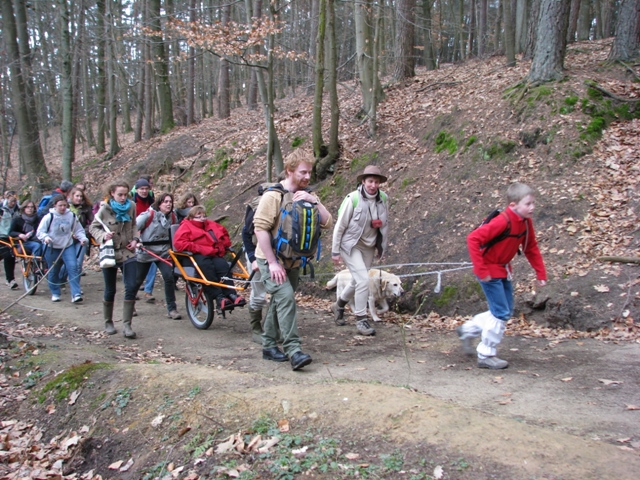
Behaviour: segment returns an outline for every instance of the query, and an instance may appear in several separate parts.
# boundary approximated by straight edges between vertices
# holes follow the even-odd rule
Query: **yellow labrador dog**
[[[369,272],[369,294],[368,305],[373,321],[378,322],[383,320],[378,316],[389,310],[388,299],[400,297],[404,293],[399,276],[395,275],[379,269],[371,269]],[[326,284],[328,289],[336,288],[336,298],[339,299],[342,292],[351,281],[352,277],[348,269],[344,269],[337,274]],[[353,298],[348,302],[352,311],[355,309]],[[379,311],[376,307],[376,303],[380,307]]]

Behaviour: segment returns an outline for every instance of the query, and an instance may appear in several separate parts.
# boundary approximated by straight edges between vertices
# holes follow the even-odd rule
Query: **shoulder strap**
[[[146,211],[150,213],[149,214],[144,226],[144,230],[145,229],[150,225],[153,220],[155,213],[154,209],[150,208]]]

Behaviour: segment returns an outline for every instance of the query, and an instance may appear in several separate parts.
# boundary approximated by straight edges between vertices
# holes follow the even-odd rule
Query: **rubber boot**
[[[335,303],[331,305],[331,309],[334,315],[334,321],[336,325],[341,326],[345,326],[346,322],[344,318],[344,308],[348,302],[339,298]]]
[[[135,306],[135,301],[128,300],[130,301],[125,300],[123,308],[123,317],[124,331],[123,333],[125,338],[134,339],[136,338],[136,334],[131,328],[131,324],[133,313]]]
[[[262,343],[262,336],[263,332],[262,325],[262,309],[255,310],[250,308],[249,311],[252,333],[252,341],[261,345]]]
[[[105,327],[104,330],[106,334],[111,335],[116,334],[117,330],[115,329],[114,324],[112,318],[113,316],[114,302],[108,302],[104,301],[103,304],[103,315],[105,323]]]

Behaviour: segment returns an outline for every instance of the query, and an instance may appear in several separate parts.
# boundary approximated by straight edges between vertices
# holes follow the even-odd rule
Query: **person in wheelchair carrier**
[[[206,218],[206,209],[200,205],[195,205],[189,212],[176,231],[173,242],[175,249],[178,251],[191,253],[196,263],[209,281],[220,282],[221,277],[227,275],[230,266],[224,257],[231,246],[231,242],[228,232],[225,227]],[[237,306],[246,306],[246,301],[233,290],[204,284],[204,287],[216,301],[219,310],[230,310]],[[187,266],[191,265],[191,260],[185,259],[183,264]],[[222,283],[233,286],[232,280],[227,280]]]

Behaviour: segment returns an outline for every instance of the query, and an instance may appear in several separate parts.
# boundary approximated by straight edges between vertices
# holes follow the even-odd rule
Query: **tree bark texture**
[[[395,59],[394,80],[399,82],[415,76],[414,34],[415,30],[415,0],[397,0],[395,55]]]
[[[561,79],[564,75],[564,61],[566,50],[566,34],[571,0],[541,0],[540,11],[538,23],[536,45],[533,56],[531,68],[528,77],[529,82],[536,84]]]
[[[639,26],[638,24],[640,12],[640,0],[622,0],[618,14],[616,29],[616,35],[609,56],[609,60],[619,60],[626,61],[630,60],[638,55],[638,40]]]
[[[161,133],[166,133],[173,129],[175,125],[173,114],[173,107],[171,89],[168,73],[168,63],[165,51],[165,45],[162,33],[160,14],[160,0],[149,0],[149,25],[154,34],[151,37],[154,69],[156,80],[160,114],[160,129]]]

